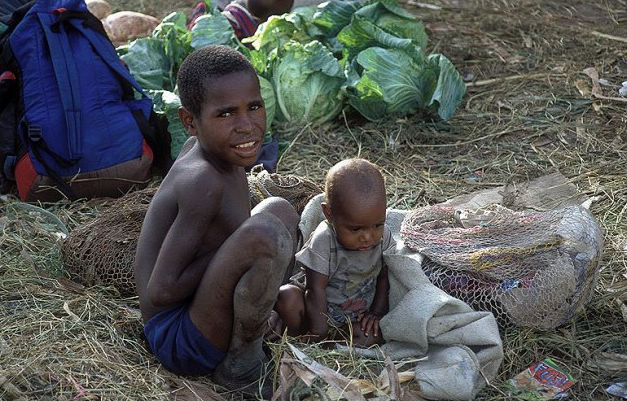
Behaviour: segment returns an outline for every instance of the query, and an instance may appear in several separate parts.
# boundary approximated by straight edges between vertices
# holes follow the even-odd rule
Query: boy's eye
[[[358,227],[351,227],[350,230],[354,232],[357,232],[361,229]]]
[[[218,117],[223,117],[221,118],[228,117],[229,117],[234,114],[233,113],[229,111],[227,111],[219,113]]]
[[[257,110],[261,109],[264,106],[260,104],[255,104],[250,107],[250,110],[254,111]]]

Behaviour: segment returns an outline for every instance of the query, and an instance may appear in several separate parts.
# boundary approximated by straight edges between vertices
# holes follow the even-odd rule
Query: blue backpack
[[[89,12],[83,0],[36,0],[25,5],[14,12],[0,40],[0,188],[4,193],[15,182],[20,198],[24,201],[53,201],[65,196],[70,199],[121,195],[132,188],[145,186],[155,172],[164,174],[170,166],[170,139],[167,129],[167,120],[158,117],[152,110],[153,104],[119,58],[100,21]]]

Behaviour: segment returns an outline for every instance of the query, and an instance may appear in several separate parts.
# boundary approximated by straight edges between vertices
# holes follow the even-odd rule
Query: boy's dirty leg
[[[235,290],[233,302],[234,308],[232,335],[227,355],[223,362],[218,365],[213,375],[213,381],[230,389],[238,390],[249,394],[260,395],[265,399],[269,399],[272,395],[272,377],[268,374],[271,369],[267,366],[269,361],[262,348],[263,337],[271,311],[277,298],[278,291],[293,253],[293,238],[279,219],[272,216],[275,223],[273,229],[275,238],[269,237],[264,240],[271,239],[274,243],[275,250],[271,255],[259,257],[250,268],[242,277]]]

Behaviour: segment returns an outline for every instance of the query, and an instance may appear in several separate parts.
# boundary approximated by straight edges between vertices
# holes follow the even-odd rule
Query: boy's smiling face
[[[200,144],[211,162],[223,168],[227,169],[233,166],[247,167],[253,164],[256,160],[264,138],[266,122],[266,114],[257,76],[247,70],[228,74],[212,80],[205,85],[205,100],[201,107],[200,116],[194,116],[183,107],[180,112],[182,120],[190,135],[197,137]]]

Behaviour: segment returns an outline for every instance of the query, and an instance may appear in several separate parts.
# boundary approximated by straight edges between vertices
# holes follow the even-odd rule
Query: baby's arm
[[[388,311],[389,306],[388,302],[389,290],[388,270],[385,263],[382,267],[377,279],[374,299],[368,313],[359,316],[358,320],[361,330],[367,337],[371,331],[374,337],[379,337],[379,321]]]
[[[182,195],[177,196],[177,214],[163,242],[148,284],[148,292],[151,302],[156,306],[168,306],[181,302],[193,295],[208,265],[208,260],[197,256],[209,226],[217,213],[220,203],[221,192],[214,187],[210,188],[200,188],[197,183],[194,191],[175,191]],[[173,192],[170,196],[176,196]]]
[[[305,295],[307,323],[309,331],[313,336],[313,340],[318,341],[322,340],[328,335],[327,308],[326,289],[328,281],[328,276],[321,274],[306,267],[306,290]]]

